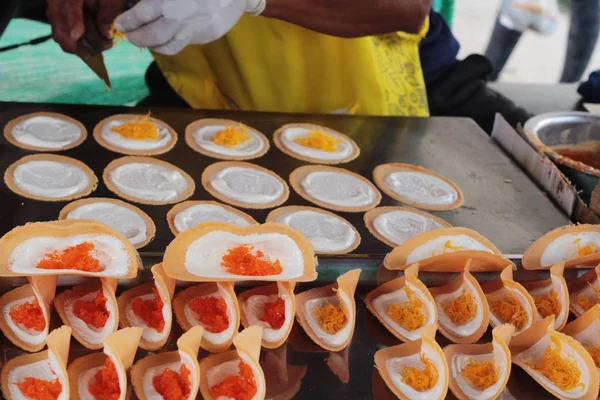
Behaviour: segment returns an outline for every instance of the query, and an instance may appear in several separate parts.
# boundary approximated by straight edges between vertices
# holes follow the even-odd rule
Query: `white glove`
[[[521,32],[530,29],[544,35],[549,35],[555,32],[557,28],[557,23],[558,7],[557,0],[504,0],[501,9],[499,23],[507,28]]]
[[[141,0],[138,4],[118,17],[116,23],[116,30],[125,33],[129,42],[139,47],[148,48],[155,52],[167,55],[172,55],[178,53],[189,44],[204,44],[217,40],[231,30],[245,12],[255,16],[263,12],[266,5],[266,0]]]

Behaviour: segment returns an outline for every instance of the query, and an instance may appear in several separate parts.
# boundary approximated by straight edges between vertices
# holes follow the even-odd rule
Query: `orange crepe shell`
[[[119,377],[120,395],[118,400],[126,400],[128,393],[127,372],[133,363],[138,347],[142,333],[142,328],[136,327],[131,327],[119,330],[108,335],[104,342],[104,348],[103,353],[93,353],[76,359],[69,364],[68,369],[68,373],[71,392],[71,400],[88,400],[88,398],[81,398],[79,384],[81,375],[94,368],[101,367],[108,356],[115,365]]]
[[[29,278],[29,284],[24,285],[4,294],[0,299],[0,327],[5,337],[18,347],[29,352],[35,352],[41,350],[45,345],[48,334],[51,315],[51,304],[54,298],[57,280],[57,276],[50,276],[46,277],[38,276],[33,276]],[[11,318],[7,309],[10,303],[28,298],[32,299],[24,302],[30,302],[37,300],[44,314],[45,324],[45,328],[37,335],[42,335],[43,339],[37,343],[31,343],[19,338],[12,325],[17,326],[15,323],[6,319]],[[15,307],[11,305],[10,309]]]
[[[64,326],[54,330],[48,334],[47,341],[48,350],[33,354],[29,354],[17,357],[10,360],[3,365],[1,375],[1,388],[4,399],[12,399],[10,388],[13,383],[9,381],[11,371],[19,367],[45,360],[50,358],[50,352],[53,356],[57,366],[60,370],[60,374],[64,377],[64,381],[61,382],[63,386],[61,395],[65,394],[65,398],[69,398],[70,387],[68,379],[66,366],[68,362],[70,343],[71,328]]]
[[[212,353],[219,353],[228,350],[232,343],[235,335],[238,331],[240,322],[240,310],[232,282],[210,282],[203,284],[190,287],[178,293],[173,300],[173,308],[175,316],[180,325],[184,331],[188,331],[194,326],[199,325],[199,322],[189,318],[186,309],[187,304],[192,300],[198,297],[204,297],[218,293],[221,298],[225,299],[226,304],[231,305],[231,310],[235,318],[230,318],[227,330],[230,330],[231,334],[226,340],[217,342],[211,333],[205,329],[202,339],[201,346],[203,349]]]
[[[508,346],[511,341],[514,330],[514,325],[505,324],[492,329],[492,342],[483,344],[475,344],[461,345],[457,344],[449,345],[444,348],[444,352],[449,366],[450,374],[449,387],[453,394],[460,400],[468,400],[474,398],[476,395],[487,400],[493,400],[497,398],[502,394],[510,376],[511,370],[511,354]],[[498,380],[488,388],[481,390],[473,386],[468,379],[461,377],[464,366],[471,361],[484,361],[493,360],[495,366],[498,374]],[[462,381],[464,385],[468,385],[470,389],[477,392],[477,394],[467,394],[462,388],[458,381]],[[453,362],[455,357],[465,358],[463,360],[457,359],[457,363]]]
[[[422,333],[423,329],[428,326],[433,325],[437,327],[438,319],[438,313],[434,298],[428,289],[418,278],[419,268],[419,264],[413,264],[404,271],[404,275],[381,285],[367,294],[364,300],[366,307],[381,323],[385,328],[397,338],[404,342],[409,342],[417,339]],[[381,296],[390,295],[394,293],[401,295],[404,293],[402,301],[406,301],[406,288],[408,287],[414,292],[420,292],[419,297],[426,311],[427,312],[423,312],[425,318],[422,326],[412,331],[413,334],[409,337],[390,323],[384,315],[385,311],[377,305],[378,300]],[[398,303],[401,301],[394,301],[390,299],[390,303]]]
[[[163,317],[165,324],[163,330],[164,333],[162,338],[156,341],[145,338],[143,333],[139,345],[142,349],[153,351],[162,348],[169,336],[172,324],[172,313],[171,302],[175,289],[175,280],[168,277],[164,272],[162,264],[152,266],[151,271],[155,282],[150,282],[139,285],[122,293],[117,299],[119,311],[119,323],[122,328],[133,326],[146,327],[141,319],[137,322],[131,321],[129,316],[128,310],[135,299],[139,297],[153,293],[153,288],[156,287],[164,305],[163,308],[167,309],[167,315]]]
[[[466,228],[459,228],[454,227],[430,230],[417,235],[409,239],[401,245],[394,248],[384,259],[384,266],[391,270],[404,270],[411,264],[418,262],[422,271],[445,272],[461,272],[467,261],[471,259],[471,272],[492,271],[499,271],[508,265],[515,266],[512,262],[503,256],[498,248],[490,241],[476,232]],[[421,246],[433,240],[438,240],[442,237],[451,237],[454,236],[467,236],[482,244],[492,252],[477,250],[454,250],[447,253],[445,247],[439,254],[433,251],[431,256],[423,258],[411,257],[412,253]],[[454,246],[450,238],[444,245]]]
[[[551,266],[550,271],[550,278],[544,280],[522,283],[525,288],[534,299],[534,302],[539,302],[552,291],[557,294],[559,310],[558,316],[555,313],[554,329],[560,332],[567,322],[569,314],[570,302],[567,284],[563,276],[564,270],[564,262]],[[536,304],[538,315],[538,320],[542,320],[545,316],[541,314],[539,304]]]
[[[183,352],[191,362],[190,377],[194,377],[191,381],[191,389],[188,398],[195,399],[199,389],[200,373],[199,364],[197,359],[204,328],[200,326],[196,326],[185,333],[177,340],[178,351],[166,352],[150,355],[138,361],[132,366],[130,374],[133,387],[137,398],[141,400],[145,400],[148,398],[144,390],[144,377],[150,368],[155,368],[155,373],[162,372],[161,366],[167,367],[168,364],[173,363],[182,362]],[[186,367],[190,363],[185,363]]]
[[[230,361],[241,360],[250,366],[253,370],[257,386],[256,398],[261,399],[265,399],[266,388],[265,377],[262,369],[259,363],[262,335],[262,328],[257,326],[251,326],[236,335],[233,342],[235,349],[224,353],[211,355],[201,360],[200,365],[200,392],[204,400],[212,400],[213,398],[209,381],[209,376],[213,368],[218,368],[222,364]],[[218,381],[213,384],[218,384]]]
[[[437,389],[435,393],[420,392],[424,398],[435,400],[441,400],[445,398],[448,390],[449,374],[446,359],[443,350],[435,340],[436,324],[431,324],[422,329],[422,334],[420,339],[377,351],[374,356],[376,368],[390,390],[401,400],[411,400],[411,395],[402,388],[395,385],[390,372],[400,374],[400,371],[391,371],[388,367],[388,361],[397,358],[401,359],[412,356],[418,358],[420,354],[426,354],[427,358],[442,368],[436,367],[438,374],[438,380],[434,387],[429,392]],[[435,359],[427,355],[427,353],[435,354]],[[417,364],[419,369],[423,369],[422,363]]]
[[[338,277],[336,283],[326,286],[311,289],[296,295],[296,319],[308,336],[318,345],[326,350],[334,352],[340,351],[347,347],[351,341],[353,336],[356,320],[356,306],[354,298],[354,294],[358,283],[361,271],[360,269],[353,269]],[[319,337],[319,333],[310,325],[308,318],[314,319],[313,315],[308,316],[304,305],[309,301],[315,299],[332,297],[337,296],[344,311],[347,323],[340,330],[345,328],[347,324],[351,325],[347,338],[340,344],[332,344]],[[347,300],[342,300],[341,292],[346,296]]]
[[[562,330],[563,333],[572,337],[583,345],[586,349],[590,347],[594,348],[594,352],[595,354],[600,347],[600,305],[596,304],[582,315],[565,326]],[[596,365],[596,369],[600,372],[600,365],[596,361],[597,356],[593,357]]]
[[[115,315],[113,319],[112,329],[106,333],[107,335],[117,330],[119,320],[117,302],[115,292],[118,282],[116,279],[103,278],[91,282],[76,286],[57,295],[54,300],[54,305],[57,312],[64,324],[71,327],[73,337],[85,347],[92,350],[102,349],[104,342],[94,343],[90,342],[84,339],[78,331],[76,326],[73,326],[67,314],[66,309],[70,304],[85,296],[102,290],[107,299],[107,303],[113,305],[106,308],[114,310]],[[110,322],[110,318],[106,323]],[[73,315],[73,318],[78,318]]]
[[[600,225],[581,224],[583,225],[571,225],[558,228],[544,235],[534,242],[522,257],[522,264],[524,268],[529,270],[546,269],[551,265],[541,265],[541,259],[543,254],[547,247],[555,240],[564,235],[570,234],[574,235],[585,232],[600,232]],[[565,262],[565,268],[578,268],[593,267],[600,263],[600,243],[596,243],[590,250],[593,253],[580,256],[575,255],[573,258],[561,260]],[[573,245],[578,246],[575,242],[578,239],[574,239]]]
[[[499,278],[491,282],[481,285],[481,287],[487,299],[490,312],[490,326],[495,327],[505,323],[495,315],[490,301],[496,301],[500,299],[507,293],[511,294],[520,302],[521,306],[527,315],[527,321],[521,329],[515,329],[515,335],[527,329],[538,320],[538,315],[534,300],[524,287],[513,279],[513,272],[510,266],[503,270]],[[515,293],[522,298],[518,299],[515,295]],[[496,320],[500,323],[495,322]]]
[[[248,301],[252,296],[278,296],[277,298],[284,296],[288,298],[290,302],[286,302],[285,311],[285,323],[277,330],[272,329],[271,326],[264,322],[256,325],[263,327],[263,335],[262,346],[268,349],[274,349],[279,347],[287,340],[292,328],[296,311],[296,301],[294,293],[295,282],[278,282],[271,284],[255,288],[244,292],[239,295],[238,300],[240,304],[241,318],[242,325],[246,328],[251,325],[249,322],[249,312],[257,313],[257,309],[252,310],[249,308]],[[269,340],[267,333],[269,331],[274,333],[284,331],[283,335],[278,340]],[[258,316],[253,316],[258,320]]]
[[[553,316],[549,316],[513,338],[510,344],[512,362],[520,367],[550,393],[560,399],[567,400],[590,400],[598,398],[599,378],[593,359],[578,341],[563,333],[558,332],[553,329]],[[564,358],[565,345],[573,350],[568,357],[573,361],[577,360],[572,356],[576,355],[582,362],[577,366],[583,374],[574,389],[580,389],[583,383],[583,390],[577,393],[569,393],[568,397],[563,395],[558,387],[531,366],[549,345],[553,346],[552,338],[561,344],[561,353]],[[587,384],[583,382],[585,373],[589,376]],[[544,346],[540,346],[544,342],[538,343],[543,340],[547,342]],[[536,344],[538,349],[534,348]]]
[[[570,310],[577,316],[581,316],[586,310],[582,306],[586,304],[589,306],[600,302],[600,264],[593,269],[587,272],[579,278],[568,282],[568,289],[570,300]]]
[[[253,280],[264,281],[292,281],[305,282],[315,280],[317,276],[316,267],[316,259],[310,241],[297,231],[282,224],[272,223],[242,227],[230,224],[215,222],[206,222],[180,233],[168,246],[164,255],[163,264],[166,274],[174,279],[192,282],[217,281],[249,281]],[[210,266],[205,269],[218,271],[220,275],[205,276],[202,271],[191,272],[186,269],[186,254],[189,247],[204,236],[216,232],[223,232],[242,237],[265,234],[277,234],[285,236],[294,241],[302,255],[303,270],[302,274],[294,277],[282,276],[289,267],[285,263],[281,264],[283,274],[263,276],[248,276],[231,274],[219,265]],[[271,256],[265,251],[265,259]],[[252,247],[252,243],[248,242],[248,246]]]
[[[452,342],[464,344],[474,343],[478,341],[486,331],[489,323],[489,309],[487,301],[480,285],[470,272],[470,261],[464,266],[464,271],[460,274],[448,284],[440,287],[430,288],[429,290],[434,299],[436,305],[438,316],[438,328],[441,333]],[[447,305],[464,293],[473,296],[473,302],[477,305],[476,314],[472,319],[461,325],[454,324],[451,319],[446,316],[444,309]],[[476,328],[471,334],[464,336],[460,336],[452,331],[465,325],[476,319],[480,317],[481,321]]]
[[[0,277],[39,275],[76,275],[102,277],[125,278],[131,278],[135,277],[142,264],[139,254],[127,238],[113,229],[103,224],[86,220],[63,220],[57,221],[31,223],[15,228],[3,236],[0,240]],[[11,258],[15,249],[28,239],[39,237],[47,237],[66,238],[82,234],[87,235],[106,235],[113,236],[121,242],[128,256],[126,273],[89,272],[78,270],[62,270],[38,269],[31,266],[30,270],[19,272],[13,270]]]

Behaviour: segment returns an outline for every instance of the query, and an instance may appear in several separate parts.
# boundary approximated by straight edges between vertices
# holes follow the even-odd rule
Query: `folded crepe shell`
[[[232,224],[207,222],[179,234],[168,246],[164,255],[163,263],[166,274],[174,279],[193,282],[206,281],[235,281],[239,280],[282,281],[296,281],[303,282],[316,280],[316,261],[311,243],[301,233],[282,224],[268,223],[243,228]],[[237,260],[241,257],[254,259],[253,263],[246,262],[242,265]]]
[[[274,349],[279,347],[287,340],[292,328],[296,311],[296,301],[294,293],[295,282],[279,282],[255,288],[244,292],[239,295],[238,300],[240,304],[241,316],[241,322],[244,327],[255,325],[261,326],[263,330],[262,346],[268,349]]]
[[[2,368],[1,378],[1,386],[4,399],[24,399],[29,397],[22,392],[18,383],[24,383],[25,379],[30,378],[53,382],[57,379],[60,386],[60,392],[56,397],[57,400],[66,400],[70,399],[70,387],[66,367],[69,355],[70,340],[71,328],[63,326],[48,333],[47,342],[48,349],[42,352],[20,356],[12,359],[5,363]],[[38,392],[45,388],[34,384],[36,386],[28,385],[25,387],[30,390],[34,390]]]
[[[296,295],[297,306],[296,311],[296,319],[309,337],[317,344],[326,350],[335,352],[340,351],[347,347],[352,339],[356,321],[356,307],[354,295],[361,271],[359,268],[347,272],[337,278],[337,282],[327,286],[311,289]],[[331,326],[330,332],[323,329],[323,322]],[[316,311],[322,312],[324,317],[322,322]]]
[[[586,350],[591,355],[599,374],[600,372],[600,305],[596,304],[582,315],[566,325],[562,330],[563,333],[572,337],[583,345]]]
[[[86,220],[64,220],[60,221],[30,223],[13,229],[0,239],[0,277],[43,275],[74,275],[121,278],[134,278],[141,267],[141,259],[132,244],[122,235],[106,225]],[[69,263],[64,260],[66,256]]]
[[[424,284],[418,279],[419,265],[415,264],[404,271],[404,275],[381,285],[367,294],[364,300],[366,307],[381,323],[385,328],[397,338],[405,342],[417,340],[422,334],[425,327],[433,325],[437,326],[438,320],[438,314],[434,298]],[[405,321],[403,326],[396,319]]]
[[[600,263],[600,225],[583,224],[581,225],[573,225],[561,227],[547,233],[534,242],[522,257],[522,264],[524,268],[529,270],[546,269],[553,265],[565,261],[565,268],[578,268],[593,267]]]
[[[396,247],[386,255],[383,263],[386,268],[393,270],[402,270],[414,263],[419,263],[421,271],[446,272],[461,272],[463,267],[470,258],[471,260],[471,272],[492,271],[499,271],[508,265],[515,266],[510,260],[504,257],[498,248],[490,241],[476,232],[466,228],[442,228],[423,232],[409,239],[401,245]]]
[[[560,399],[581,400],[597,399],[599,387],[599,377],[593,359],[580,343],[571,337],[553,329],[553,316],[549,316],[513,338],[510,344],[512,362],[520,367],[550,393]]]
[[[579,278],[568,282],[567,284],[570,301],[570,309],[577,318],[582,315],[596,304],[600,303],[600,264],[593,269],[587,272]]]
[[[186,288],[177,294],[173,300],[173,308],[175,316],[183,330],[187,331],[196,326],[203,326],[204,330],[201,345],[203,349],[213,353],[218,353],[229,349],[239,328],[240,320],[240,310],[232,282],[210,282]],[[209,312],[199,312],[204,308],[209,308]]]
[[[453,394],[460,400],[493,400],[499,397],[505,388],[511,373],[511,355],[508,344],[510,343],[514,330],[514,326],[507,324],[492,329],[492,342],[483,344],[471,344],[463,345],[455,344],[444,347],[444,353],[449,366],[450,374],[449,387]]]
[[[0,319],[0,327],[5,337],[18,347],[29,352],[35,352],[40,350],[45,346],[48,335],[51,316],[51,304],[55,295],[57,276],[42,277],[38,276],[29,277],[29,283],[4,294],[0,299],[0,305],[2,312]]]
[[[498,279],[481,286],[488,302],[490,313],[490,325],[494,327],[509,323],[515,326],[515,334],[521,333],[533,325],[537,320],[537,311],[534,300],[524,287],[520,284],[513,280],[513,272],[510,266],[504,269]]]
[[[107,336],[118,329],[119,311],[115,294],[117,279],[104,278],[76,286],[57,295],[54,300],[54,306],[63,323],[72,328],[72,336],[85,347],[92,350],[101,349]],[[99,322],[94,322],[96,313],[100,313],[105,323],[102,327]],[[90,324],[75,314],[88,316]],[[74,311],[78,303],[79,312]],[[84,304],[88,304],[87,308]]]
[[[452,342],[464,344],[477,342],[486,331],[489,323],[489,308],[485,295],[478,282],[470,272],[470,261],[465,266],[463,272],[445,286],[430,288],[429,290],[434,299],[437,308],[438,320],[438,328],[442,334]]]
[[[200,391],[204,400],[209,400],[223,398],[228,394],[226,388],[223,388],[224,393],[221,393],[219,385],[227,378],[239,379],[244,380],[245,386],[255,387],[255,394],[250,397],[253,399],[265,399],[266,387],[264,374],[259,363],[262,333],[262,328],[254,326],[245,329],[236,336],[233,342],[236,349],[223,353],[211,355],[201,360],[200,365]]]
[[[544,280],[527,282],[523,283],[524,287],[533,298],[538,312],[538,321],[550,315],[554,315],[554,329],[560,332],[567,322],[569,314],[570,300],[566,281],[563,276],[564,270],[564,262],[551,266],[550,271],[550,278]]]
[[[200,326],[196,326],[185,333],[177,340],[178,351],[166,352],[150,355],[138,361],[132,366],[130,374],[133,388],[138,399],[145,400],[161,398],[172,390],[181,390],[186,399],[191,400],[196,399],[199,388],[200,374],[199,364],[197,358],[204,329]],[[170,377],[166,375],[162,381],[160,377],[167,370],[171,371]],[[155,379],[159,380],[157,385],[153,384]],[[162,392],[158,390],[157,386],[162,387]],[[172,372],[177,373],[177,377],[173,376]]]
[[[127,374],[129,369],[133,363],[142,333],[142,328],[136,327],[132,327],[122,329],[112,333],[105,339],[104,344],[103,353],[93,353],[76,359],[70,363],[67,370],[68,374],[72,400],[87,400],[96,398],[90,393],[90,384],[97,384],[102,385],[102,382],[97,382],[96,375],[106,368],[109,360],[115,368],[116,376],[119,388],[119,394],[116,400],[125,400],[128,395],[128,389]]]
[[[231,223],[242,227],[259,224],[256,220],[249,215],[233,207],[213,201],[187,201],[178,204],[171,208],[167,214],[167,222],[172,233],[176,236],[183,231],[187,230],[204,222],[222,222]]]
[[[443,350],[435,340],[436,324],[434,323],[424,328],[419,339],[377,351],[374,357],[376,367],[388,387],[401,400],[425,399],[432,399],[441,400],[445,398],[448,388],[449,375],[447,363]]]

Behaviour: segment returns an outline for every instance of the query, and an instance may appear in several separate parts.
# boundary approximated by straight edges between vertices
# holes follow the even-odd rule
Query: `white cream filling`
[[[564,287],[557,277],[551,274],[551,284],[545,287],[540,288],[529,291],[530,295],[534,298],[541,296],[546,296],[553,290],[557,293],[560,306],[560,310],[559,314],[555,316],[554,326],[557,330],[563,323],[567,319],[569,310],[563,303],[563,299],[565,298],[565,292]],[[538,313],[538,322],[544,319],[541,314]]]
[[[183,364],[191,373],[189,377],[191,385],[190,395],[187,398],[187,400],[193,400],[193,395],[197,390],[199,383],[196,378],[195,367],[192,359],[186,352],[179,351],[181,361],[164,364],[154,367],[148,368],[145,372],[142,379],[142,386],[146,399],[147,400],[164,400],[163,396],[158,393],[153,386],[153,378],[156,376],[161,374],[164,370],[169,369],[179,373]]]
[[[14,182],[17,187],[23,191],[32,195],[49,198],[61,198],[75,195],[82,192],[90,186],[90,179],[84,170],[75,165],[70,163],[44,160],[31,160],[20,164],[16,167],[13,173]]]
[[[462,235],[446,235],[440,236],[423,243],[411,251],[407,258],[406,263],[409,264],[413,263],[432,257],[458,251],[483,251],[491,253],[495,253],[485,245],[469,236],[460,234]]]
[[[182,232],[202,223],[211,221],[228,223],[243,227],[249,226],[250,224],[246,219],[230,211],[219,205],[213,204],[196,204],[185,209],[177,213],[174,218],[174,224],[177,231]]]
[[[544,267],[550,266],[563,261],[569,261],[580,257],[578,253],[578,248],[584,248],[591,245],[594,247],[594,252],[600,252],[600,232],[590,231],[585,232],[572,233],[561,235],[549,243],[542,253],[540,260],[540,264]]]
[[[48,333],[47,328],[40,332],[38,332],[16,324],[10,316],[10,312],[13,308],[26,303],[31,303],[36,300],[36,296],[29,296],[27,297],[12,301],[6,304],[3,309],[4,317],[8,326],[18,339],[26,343],[33,345],[39,344],[45,341]],[[43,305],[43,302],[39,302],[39,298],[38,301],[42,309],[47,326],[48,317]]]
[[[493,343],[494,353],[472,355],[466,354],[455,354],[450,361],[451,372],[457,384],[463,393],[471,399],[476,400],[486,400],[491,398],[500,391],[507,373],[507,367],[508,361],[505,353],[497,343]],[[472,385],[471,381],[461,376],[461,371],[472,361],[476,362],[480,362],[492,360],[494,361],[498,375],[498,380],[488,388],[481,390]],[[496,360],[493,359],[496,354]]]
[[[515,288],[507,286],[503,286],[503,287],[494,292],[488,294],[487,296],[490,303],[490,311],[489,316],[494,326],[498,326],[502,325],[507,322],[500,320],[493,311],[491,305],[491,301],[496,301],[502,298],[507,292],[513,295],[518,302],[520,303],[524,310],[527,315],[527,321],[519,331],[515,326],[515,331],[512,336],[514,336],[523,331],[529,328],[534,322],[532,317],[533,313],[533,309],[525,296],[521,291]]]
[[[134,120],[133,116],[132,118],[114,119],[107,122],[101,128],[101,136],[107,143],[120,148],[130,150],[153,150],[165,147],[174,139],[167,128],[163,125],[152,122],[152,124],[156,126],[158,131],[158,135],[157,139],[146,139],[142,140],[126,138],[113,131],[112,128],[119,126],[126,122],[130,122]]]
[[[456,336],[463,337],[469,336],[473,334],[481,327],[484,316],[484,305],[486,300],[480,297],[474,285],[469,280],[465,279],[460,287],[453,292],[441,294],[435,297],[435,300],[438,312],[438,320],[439,324]],[[444,310],[446,306],[460,296],[463,292],[463,290],[473,295],[475,304],[477,305],[475,316],[469,321],[463,324],[459,325],[453,322]]]
[[[409,356],[399,357],[393,357],[387,360],[385,366],[394,386],[409,399],[414,400],[419,400],[440,399],[445,389],[444,384],[446,381],[448,373],[446,363],[435,349],[429,345],[423,344],[420,352],[414,354]],[[414,389],[402,381],[401,371],[406,367],[415,367],[421,369],[425,368],[420,358],[422,354],[433,363],[438,372],[438,379],[434,387],[427,391],[420,392]]]
[[[242,305],[245,314],[249,325],[255,325],[263,327],[263,340],[270,343],[277,342],[283,338],[287,332],[289,327],[293,322],[293,316],[291,312],[292,302],[290,297],[285,290],[279,290],[279,293],[268,296],[264,295],[254,295],[249,297]],[[283,325],[278,329],[274,329],[267,323],[259,319],[263,315],[265,304],[275,302],[280,296],[284,301],[285,312]]]
[[[300,210],[279,216],[276,220],[276,222],[284,224],[298,231],[308,238],[316,252],[321,252],[344,251],[351,247],[356,240],[356,233],[352,227],[345,221],[340,218],[326,214],[309,210]]]
[[[132,197],[145,200],[156,201],[168,201],[176,199],[182,195],[188,188],[188,182],[184,176],[178,171],[165,166],[151,163],[132,162],[127,164],[120,165],[109,172],[108,177],[114,186],[121,192]]]
[[[284,280],[298,278],[304,273],[304,261],[301,249],[293,239],[286,235],[278,233],[254,234],[240,236],[229,232],[219,231],[212,231],[193,241],[185,252],[185,268],[190,274],[207,278],[223,278],[230,279],[234,277],[244,277],[244,276],[231,274],[221,266],[222,258],[229,250],[242,245],[252,247],[252,255],[259,251],[264,252],[264,258],[272,262],[279,260],[282,270],[280,274],[267,276],[272,280]]]
[[[301,180],[300,184],[306,193],[311,197],[317,200],[334,206],[349,207],[359,207],[371,205],[376,201],[377,197],[376,193],[371,186],[362,180],[352,175],[340,172],[324,171],[316,171],[308,174]]]
[[[228,327],[224,330],[220,332],[211,332],[205,329],[203,335],[203,339],[215,345],[222,345],[231,339],[235,333],[235,322],[237,319],[233,302],[230,293],[226,290],[218,286],[218,291],[200,297],[214,297],[218,299],[221,298],[226,302],[227,311],[226,311],[229,323]],[[184,306],[184,315],[193,327],[199,325],[207,328],[197,317],[195,312],[190,308],[189,303],[194,299],[190,299]]]
[[[281,133],[280,140],[284,147],[297,154],[305,157],[330,161],[343,160],[352,154],[354,150],[352,145],[345,137],[330,131],[326,130],[322,131],[328,136],[338,139],[342,139],[342,142],[337,144],[337,150],[331,152],[304,146],[296,142],[295,139],[308,136],[312,128],[296,127],[288,127]]]
[[[435,312],[435,306],[421,290],[411,283],[407,282],[406,286],[412,291],[412,295],[420,299],[423,305],[422,311],[425,317],[425,320],[422,326],[412,331],[408,330],[397,323],[393,319],[388,316],[386,312],[392,304],[400,304],[409,301],[404,287],[393,292],[380,295],[373,300],[373,305],[378,315],[390,326],[404,337],[411,341],[419,339],[421,335],[422,328],[433,323],[436,319]]]
[[[434,229],[444,228],[443,226],[433,219],[413,212],[401,210],[396,210],[381,214],[373,220],[373,227],[379,234],[389,241],[399,246],[409,239],[421,233]]]
[[[581,315],[586,311],[576,303],[579,298],[584,299],[589,299],[594,303],[598,303],[597,297],[594,289],[600,287],[600,281],[598,278],[589,284],[586,284],[584,288],[577,292],[573,293],[569,295],[570,300],[570,304],[579,315]]]
[[[172,314],[170,304],[166,297],[167,295],[161,289],[160,285],[156,285],[157,291],[163,302],[162,313],[164,321],[164,325],[163,330],[159,332],[155,329],[147,325],[145,321],[136,315],[133,310],[133,302],[136,298],[140,298],[142,301],[151,300],[155,298],[154,292],[133,298],[126,304],[126,316],[131,325],[135,327],[140,327],[143,329],[141,338],[149,342],[157,342],[165,338],[170,333],[171,325],[171,320]]]
[[[240,360],[247,364],[251,369],[254,375],[257,388],[256,394],[252,398],[251,400],[256,400],[264,398],[265,388],[262,379],[260,379],[261,373],[256,367],[254,362],[244,353],[238,351],[239,359],[230,360],[212,367],[206,372],[206,377],[209,389],[222,382],[227,376],[234,375],[239,375],[239,366]],[[222,396],[214,400],[226,400],[228,399]]]
[[[409,201],[417,203],[435,206],[452,205],[458,198],[458,192],[450,184],[436,176],[420,172],[412,171],[397,171],[389,174],[384,178],[384,184],[391,190],[399,196]]]
[[[52,381],[58,379],[61,384],[61,392],[57,400],[67,400],[68,398],[65,390],[68,386],[68,380],[58,362],[57,358],[51,350],[48,350],[48,359],[41,360],[30,364],[21,365],[11,370],[8,375],[9,392],[13,400],[28,399],[28,397],[25,397],[16,384],[21,382],[29,377],[36,378],[41,380]]]
[[[55,251],[59,253],[68,248],[87,242],[93,243],[94,249],[89,253],[98,261],[103,270],[99,272],[86,272],[86,275],[95,276],[113,276],[117,277],[127,275],[129,267],[132,262],[124,245],[118,238],[105,234],[83,234],[65,237],[49,237],[45,236],[33,237],[25,240],[14,249],[10,255],[8,262],[9,268],[12,272],[25,275],[54,274],[62,274],[74,271],[69,269],[51,270],[35,268],[37,264],[47,255]]]
[[[115,327],[116,307],[109,294],[104,288],[102,288],[103,294],[107,300],[106,307],[109,313],[109,317],[103,327],[98,329],[88,325],[86,322],[74,315],[74,305],[76,301],[93,301],[99,291],[95,291],[78,298],[71,298],[65,305],[65,313],[71,327],[84,341],[95,345],[103,343],[104,339],[111,333],[112,333]]]
[[[81,138],[83,133],[78,125],[66,120],[49,116],[38,115],[26,119],[14,125],[11,134],[16,141],[24,145],[50,149],[59,149],[70,145]]]
[[[284,184],[271,174],[255,168],[243,167],[234,166],[225,168],[219,171],[210,178],[210,184],[216,191],[230,199],[249,204],[262,204],[271,202],[281,198],[285,190]]]
[[[93,220],[108,225],[122,234],[134,245],[141,243],[147,239],[147,227],[143,218],[136,212],[126,207],[112,203],[99,201],[97,202],[84,204],[74,209],[68,213],[66,219],[80,219]]]
[[[223,124],[219,125],[202,126],[193,132],[193,137],[194,141],[197,145],[205,150],[215,153],[224,155],[242,157],[249,157],[257,154],[263,151],[265,144],[258,133],[251,129],[246,129],[245,133],[251,138],[233,147],[228,147],[216,144],[212,140],[218,132],[224,130],[227,126]]]
[[[316,336],[327,345],[332,346],[339,346],[344,344],[351,334],[355,323],[355,310],[352,306],[351,300],[343,290],[338,290],[337,295],[307,300],[303,305],[303,311],[308,324]],[[346,325],[334,334],[329,333],[323,330],[317,318],[314,314],[315,309],[323,307],[328,304],[336,306],[341,305],[346,312],[347,321]]]

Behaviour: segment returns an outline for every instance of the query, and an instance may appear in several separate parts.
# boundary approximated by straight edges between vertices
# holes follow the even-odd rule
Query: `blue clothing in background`
[[[600,103],[600,70],[597,70],[590,74],[589,79],[581,84],[578,89],[578,93],[582,95],[583,102]]]
[[[422,69],[426,86],[431,85],[450,68],[457,64],[457,56],[460,46],[447,24],[440,14],[434,11],[430,11],[430,25],[429,30],[425,38],[421,41],[419,49]]]

